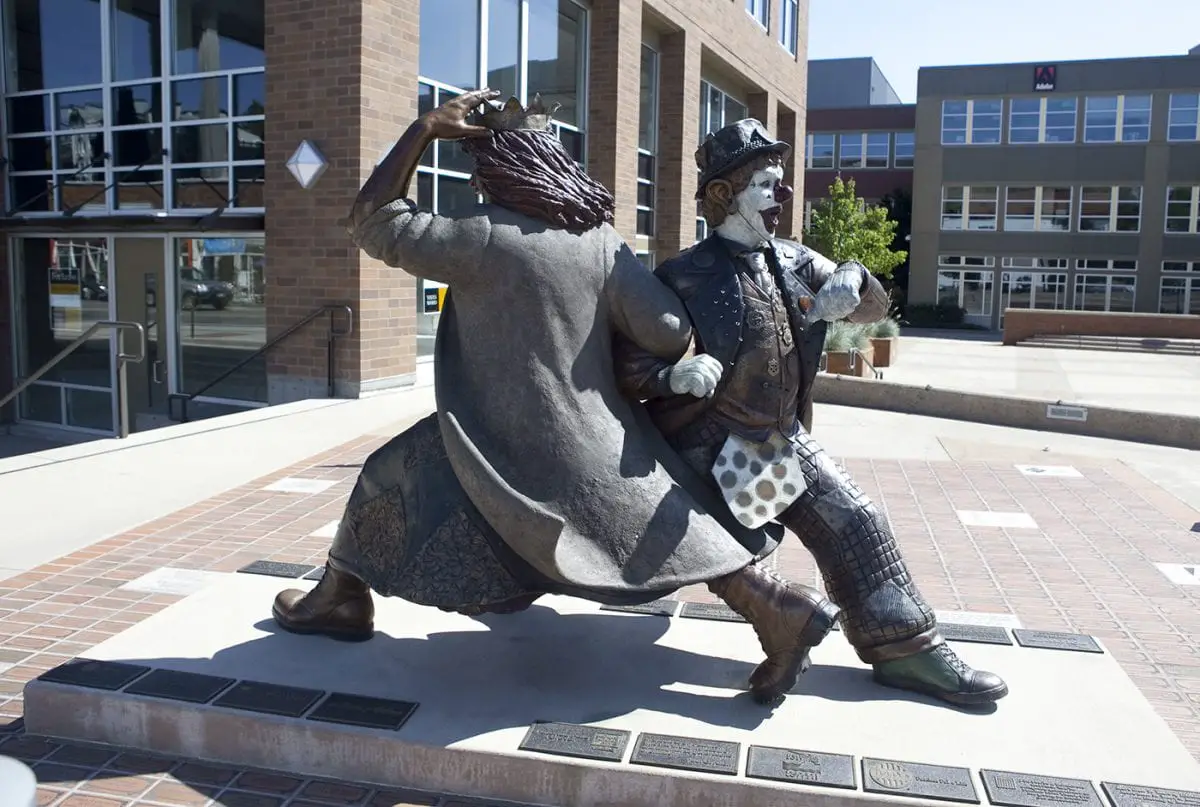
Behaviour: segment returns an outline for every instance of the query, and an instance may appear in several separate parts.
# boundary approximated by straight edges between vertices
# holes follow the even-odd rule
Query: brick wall
[[[338,394],[353,396],[372,386],[387,386],[389,379],[402,380],[415,369],[416,319],[415,278],[364,257],[351,241],[340,223],[379,154],[416,115],[416,70],[419,0],[368,0],[362,3],[332,4],[309,0],[266,0],[266,89],[269,124],[266,145],[267,324],[269,336],[282,331],[323,303],[348,303],[357,311],[355,335],[342,341],[338,356]],[[325,326],[320,320],[278,347],[268,362],[272,403],[325,395]],[[285,169],[287,159],[304,138],[316,144],[328,162],[328,169],[313,189],[304,191]]]
[[[1200,317],[1183,315],[1009,309],[1005,311],[1003,343],[1009,346],[1036,336],[1066,335],[1071,336],[1099,336],[1200,340]]]

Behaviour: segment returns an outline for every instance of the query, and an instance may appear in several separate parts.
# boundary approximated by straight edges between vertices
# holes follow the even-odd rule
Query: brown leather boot
[[[372,638],[374,609],[369,587],[365,582],[354,576],[327,565],[320,581],[309,593],[296,589],[288,589],[277,595],[272,610],[275,621],[286,631],[301,634],[319,634],[346,641],[364,641]]]
[[[772,703],[794,687],[799,677],[809,666],[808,652],[829,634],[840,609],[816,590],[800,584],[787,582],[768,570],[756,565],[750,565],[735,573],[708,583],[709,589],[749,622],[756,632],[767,659],[756,668],[749,679],[751,693],[759,703]]]

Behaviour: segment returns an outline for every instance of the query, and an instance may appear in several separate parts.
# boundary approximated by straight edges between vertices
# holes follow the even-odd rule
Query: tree
[[[907,251],[891,249],[896,237],[897,222],[889,218],[888,209],[879,206],[869,205],[857,197],[855,181],[851,179],[846,183],[839,176],[829,188],[829,197],[818,202],[812,213],[812,223],[807,232],[806,244],[838,264],[853,260],[862,264],[874,274],[884,278],[890,278],[894,269],[904,263],[907,258]]]

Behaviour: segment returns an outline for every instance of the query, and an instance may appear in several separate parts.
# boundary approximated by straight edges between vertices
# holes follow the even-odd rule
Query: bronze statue
[[[626,395],[644,401],[651,418],[678,452],[714,492],[721,491],[743,524],[764,526],[777,538],[785,527],[796,534],[815,557],[830,597],[838,606],[845,635],[880,684],[927,694],[957,705],[983,705],[1007,695],[1007,685],[995,674],[971,669],[942,640],[932,611],[912,580],[887,519],[811,436],[813,388],[828,321],[873,322],[886,315],[887,296],[879,282],[858,262],[837,265],[796,242],[773,238],[783,205],[793,193],[782,181],[790,146],[771,137],[759,121],[748,118],[708,136],[695,155],[701,174],[697,200],[714,234],[658,267],[656,273],[685,303],[696,335],[696,355],[681,361],[676,353],[658,353],[622,339],[617,342],[619,371]]]
[[[350,213],[348,230],[361,249],[388,265],[450,285],[436,340],[436,411],[376,451],[364,464],[331,547],[324,576],[312,591],[286,590],[275,599],[273,616],[284,629],[360,641],[373,635],[372,592],[466,614],[519,612],[548,592],[619,605],[649,602],[693,583],[705,582],[756,629],[768,658],[752,673],[751,688],[759,700],[773,700],[794,686],[809,647],[820,642],[832,627],[838,609],[813,588],[783,582],[756,563],[776,548],[779,536],[741,525],[716,492],[669,445],[638,403],[621,395],[614,366],[614,334],[651,356],[683,357],[693,334],[685,304],[638,260],[612,227],[613,196],[576,165],[549,127],[551,111],[537,99],[525,110],[514,99],[499,110],[487,103],[495,92],[466,93],[415,121],[364,185]],[[405,196],[420,156],[435,139],[461,139],[477,165],[473,182],[487,202],[460,218],[420,212]]]

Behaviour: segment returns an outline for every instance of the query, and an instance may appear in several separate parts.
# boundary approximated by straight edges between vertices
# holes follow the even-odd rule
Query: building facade
[[[902,104],[901,99],[874,59],[869,57],[811,60],[808,64],[808,110],[817,110],[852,108],[879,105],[889,106]]]
[[[884,197],[902,192],[911,194],[914,169],[916,112],[915,105],[882,105],[851,108],[808,109],[805,157],[805,225],[810,221],[812,205],[827,197],[829,188],[837,177],[855,181],[858,195],[870,204],[878,204]]]
[[[969,322],[1000,328],[1007,308],[1200,314],[1200,57],[1184,56],[1061,63],[925,68],[919,73],[909,299],[913,303],[944,303],[965,308]]]
[[[704,134],[741,117],[758,116],[781,138],[802,145],[805,131],[807,4],[806,0],[356,0],[348,4],[261,0],[2,0],[4,174],[0,246],[0,393],[27,378],[96,323],[118,320],[141,324],[147,335],[147,361],[130,368],[128,418],[134,430],[164,425],[176,415],[170,396],[193,396],[192,417],[327,395],[327,317],[289,331],[325,305],[348,305],[354,313],[352,333],[337,340],[334,393],[344,398],[413,383],[418,362],[429,358],[442,295],[437,288],[360,254],[340,223],[361,184],[415,115],[467,90],[489,85],[526,103],[537,93],[560,104],[556,131],[569,150],[617,199],[617,229],[651,265],[705,235],[696,210],[695,148]],[[116,339],[102,328],[2,413],[26,424],[105,435],[118,424]],[[412,193],[423,207],[446,213],[474,204],[469,162],[456,143],[438,143],[423,157]],[[799,233],[800,202],[786,210],[781,229]],[[789,178],[802,200],[804,172],[792,167]]]

